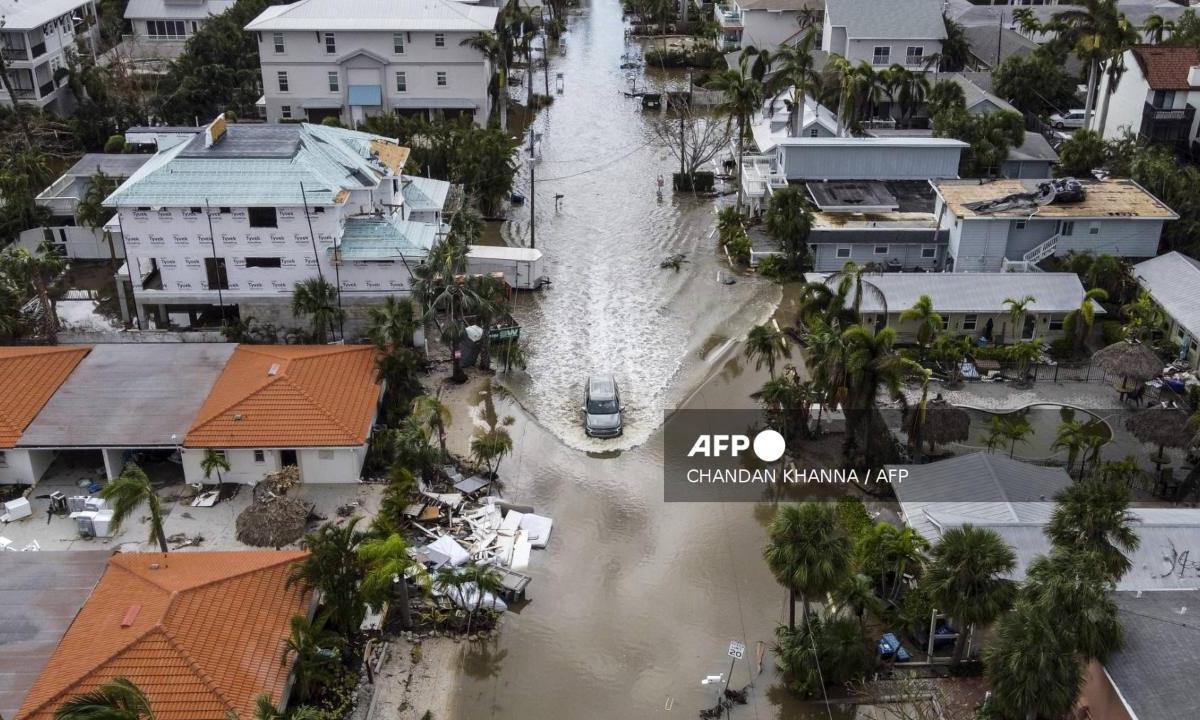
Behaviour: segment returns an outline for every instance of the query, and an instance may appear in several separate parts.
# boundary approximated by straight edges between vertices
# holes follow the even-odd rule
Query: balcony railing
[[[719,24],[724,27],[742,27],[742,16],[739,10],[730,7],[718,5],[714,7],[714,14]]]
[[[787,187],[788,183],[783,173],[774,168],[771,158],[761,157],[749,157],[742,163],[742,180],[745,191],[751,197],[763,197],[775,190]]]
[[[46,53],[46,46],[44,42],[40,42],[32,46],[31,51],[31,59],[35,59]]]
[[[31,59],[28,52],[25,48],[18,48],[2,47],[0,51],[6,61],[28,61]]]
[[[1195,114],[1195,107],[1191,105],[1181,108],[1158,108],[1149,103],[1145,103],[1140,130],[1140,136],[1148,142],[1171,143],[1184,143],[1188,141]]]

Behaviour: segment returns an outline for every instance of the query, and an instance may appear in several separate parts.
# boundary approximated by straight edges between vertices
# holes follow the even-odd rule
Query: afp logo
[[[740,453],[751,449],[756,457],[763,462],[775,462],[782,457],[786,449],[786,442],[780,433],[770,428],[759,432],[751,439],[749,435],[735,434],[702,434],[698,436],[687,454],[688,457],[705,457],[709,458],[726,457],[738,457]]]

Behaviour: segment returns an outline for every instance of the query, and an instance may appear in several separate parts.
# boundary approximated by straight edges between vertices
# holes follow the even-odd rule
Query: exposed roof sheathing
[[[13,448],[25,430],[89,351],[91,346],[62,346],[58,347],[0,347],[0,448]]]
[[[16,720],[49,720],[65,697],[89,691],[115,677],[126,677],[143,690],[159,720],[225,720],[231,712],[242,718],[254,717],[255,697],[266,693],[276,704],[281,700],[291,668],[281,660],[292,617],[307,614],[309,593],[287,583],[291,565],[305,556],[304,552],[241,551],[174,553],[167,557],[157,553],[129,553],[116,555],[27,696]]]
[[[1109,179],[1102,181],[1081,181],[1087,195],[1082,202],[1049,204],[1037,208],[1036,218],[1141,218],[1174,219],[1178,217],[1170,208],[1130,179]],[[963,218],[981,217],[988,218],[1024,218],[1030,216],[1032,208],[1016,208],[1000,212],[982,213],[965,208],[965,204],[998,199],[1012,194],[1033,192],[1040,180],[1005,179],[986,182],[975,180],[934,180],[934,185],[954,215]]]
[[[366,443],[381,390],[375,367],[377,352],[372,346],[239,346],[210,392],[183,444],[188,447],[245,447],[268,448],[360,446]]]

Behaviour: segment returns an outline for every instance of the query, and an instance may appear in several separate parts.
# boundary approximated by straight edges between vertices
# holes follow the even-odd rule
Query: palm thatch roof
[[[1177,409],[1163,408],[1152,408],[1140,412],[1128,418],[1125,423],[1126,429],[1140,441],[1163,447],[1182,448],[1190,444],[1193,436],[1192,428],[1189,424],[1187,414]]]
[[[1125,378],[1131,378],[1139,380],[1148,380],[1159,376],[1163,369],[1163,362],[1149,347],[1142,343],[1123,339],[1096,352],[1092,357],[1093,364],[1107,371]]]
[[[236,519],[236,537],[240,541],[250,546],[279,548],[297,541],[304,535],[311,510],[311,505],[296,498],[278,497],[266,502],[254,502],[240,513]]]
[[[965,441],[969,437],[970,415],[966,410],[955,406],[947,401],[934,399],[927,403],[925,422],[920,434],[922,441],[936,445]],[[905,411],[905,427],[911,427],[909,416],[918,409],[914,405]]]

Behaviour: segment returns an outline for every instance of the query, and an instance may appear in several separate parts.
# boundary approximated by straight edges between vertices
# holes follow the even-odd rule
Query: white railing
[[[1041,268],[1035,263],[1024,260],[1011,260],[1003,258],[1001,272],[1043,272]]]
[[[771,159],[764,157],[745,158],[742,165],[742,182],[746,193],[752,197],[764,197],[771,189],[779,189],[787,186],[787,181],[785,176],[773,168]]]
[[[1022,259],[1026,262],[1033,263],[1037,263],[1054,254],[1056,250],[1058,241],[1060,236],[1056,234],[1045,241],[1036,246],[1024,254]]]

